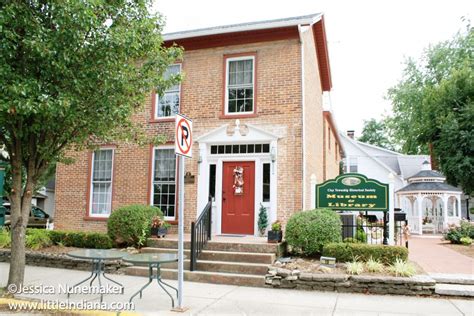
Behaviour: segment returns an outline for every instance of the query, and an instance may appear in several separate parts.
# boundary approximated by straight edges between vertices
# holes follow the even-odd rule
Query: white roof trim
[[[311,15],[288,18],[264,21],[221,26],[192,30],[176,32],[165,34],[163,34],[163,39],[166,41],[212,35],[229,33],[265,29],[277,28],[291,26],[295,26],[303,24],[309,24],[311,25],[321,20],[322,13],[311,14]]]

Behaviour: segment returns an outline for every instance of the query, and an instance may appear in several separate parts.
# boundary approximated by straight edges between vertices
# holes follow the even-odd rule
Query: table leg
[[[76,284],[71,287],[70,289],[73,289],[78,286],[92,278],[93,278],[91,282],[92,285],[92,281],[96,278],[97,274],[94,271],[94,269],[92,269],[92,272],[90,276]],[[67,298],[69,299],[70,295],[70,291],[68,290]]]
[[[102,273],[102,274],[104,278],[116,284],[122,288],[122,293],[123,295],[124,287],[121,283],[120,283],[114,280],[113,280],[106,276],[105,272]]]
[[[163,281],[162,282],[161,276],[158,280],[158,282],[162,284],[167,286],[172,289],[176,292],[176,296],[178,299],[178,289]]]
[[[157,278],[157,282],[160,287],[164,290],[171,299],[172,303],[172,308],[174,308],[174,299],[173,297],[166,289],[162,284],[164,282],[160,282],[160,278]]]
[[[142,288],[132,295],[130,299],[129,300],[130,304],[132,302],[133,298],[139,294],[140,294],[140,300],[142,297],[142,291],[151,284],[154,278],[153,271],[153,266],[151,265],[149,265],[149,279],[148,283],[145,284]]]

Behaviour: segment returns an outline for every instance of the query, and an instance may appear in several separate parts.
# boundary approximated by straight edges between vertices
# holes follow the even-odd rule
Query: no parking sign
[[[192,158],[192,120],[180,114],[177,114],[175,124],[175,152],[176,154],[190,158]]]

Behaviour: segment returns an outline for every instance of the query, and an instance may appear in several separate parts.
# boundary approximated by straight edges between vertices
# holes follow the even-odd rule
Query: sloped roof
[[[422,170],[410,177],[410,179],[417,178],[446,178],[440,172],[433,170]]]
[[[163,34],[163,39],[166,41],[202,36],[206,36],[227,33],[232,33],[253,30],[277,28],[281,27],[294,26],[302,24],[312,24],[319,21],[322,17],[322,13],[316,13],[302,16],[277,19],[249,22],[236,24],[218,26],[198,29],[174,32]]]
[[[462,190],[458,188],[448,184],[441,182],[413,182],[415,183],[411,183],[397,191],[398,192],[403,192],[422,191],[426,191],[457,192],[462,192]]]
[[[402,178],[407,179],[413,176],[420,171],[422,165],[425,160],[429,158],[429,156],[425,155],[403,155],[397,157],[398,163],[401,172]]]

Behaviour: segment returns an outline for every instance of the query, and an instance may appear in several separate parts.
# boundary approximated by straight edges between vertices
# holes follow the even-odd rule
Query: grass
[[[11,237],[10,232],[8,229],[4,228],[0,230],[0,249],[3,248],[10,248],[11,246]]]
[[[375,260],[371,257],[366,263],[365,265],[368,272],[379,273],[384,271],[384,266],[382,263],[377,260]]]
[[[396,259],[395,263],[389,267],[389,271],[393,273],[395,276],[410,277],[416,274],[416,269],[414,265],[407,261],[405,261],[401,259]]]
[[[354,275],[358,275],[364,272],[364,264],[361,262],[355,261],[351,261],[353,262],[347,262],[346,265],[346,272],[349,274]]]

